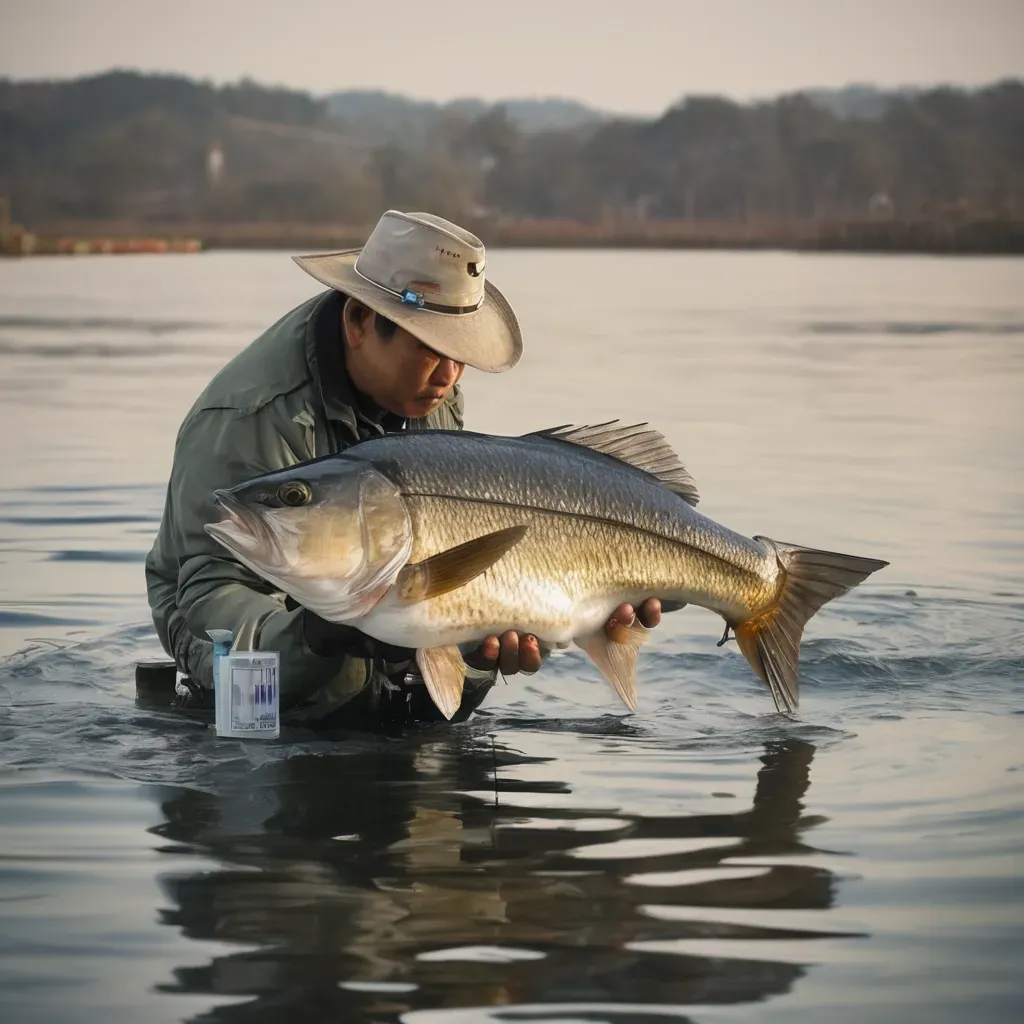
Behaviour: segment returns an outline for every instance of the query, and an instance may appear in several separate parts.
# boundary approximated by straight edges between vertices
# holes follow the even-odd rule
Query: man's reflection
[[[771,866],[757,876],[730,878],[727,871],[698,884],[635,885],[628,879],[640,872],[674,873],[714,867],[730,857],[782,857],[809,850],[804,833],[816,823],[802,814],[815,747],[796,740],[766,746],[751,806],[735,813],[650,818],[617,813],[627,824],[629,839],[732,839],[729,845],[708,845],[660,857],[570,857],[567,849],[609,842],[609,833],[558,829],[560,820],[586,818],[590,812],[563,808],[568,785],[553,779],[525,787],[533,793],[560,792],[559,810],[529,810],[531,818],[552,818],[552,828],[509,829],[508,811],[475,795],[495,788],[495,760],[506,766],[532,760],[470,732],[458,742],[429,733],[397,740],[361,741],[329,756],[297,755],[242,772],[221,766],[203,789],[161,791],[166,822],[156,830],[180,853],[182,844],[219,862],[223,867],[166,878],[164,887],[172,905],[163,920],[193,939],[241,943],[249,949],[217,957],[204,967],[179,969],[166,991],[251,996],[250,1001],[215,1008],[202,1018],[226,1022],[262,1020],[271,1011],[305,1020],[395,1019],[392,1014],[413,1008],[543,1002],[650,1002],[684,1005],[754,1001],[787,991],[804,970],[797,965],[629,950],[628,943],[708,935],[729,938],[731,927],[696,914],[695,920],[662,920],[641,912],[644,907],[828,908],[834,900],[830,873],[792,863]],[[496,947],[511,963],[445,958],[454,947]],[[338,987],[352,980],[417,986],[413,992],[361,992]]]

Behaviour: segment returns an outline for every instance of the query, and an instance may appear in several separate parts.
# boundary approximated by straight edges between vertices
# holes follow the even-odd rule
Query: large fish
[[[791,713],[798,704],[799,647],[805,623],[825,604],[889,563],[740,535],[696,512],[696,485],[662,435],[645,425],[610,424],[554,428],[514,438],[461,431],[408,432],[365,441],[338,454],[302,463],[214,493],[223,518],[205,529],[238,559],[283,592],[328,620],[350,624],[382,642],[416,649],[416,660],[435,705],[450,719],[460,705],[464,668],[459,646],[511,629],[532,634],[550,648],[575,642],[590,656],[630,709],[636,710],[636,656],[649,634],[638,624],[609,639],[603,626],[618,604],[652,597],[702,606],[721,614],[756,674],[768,684],[778,710]]]

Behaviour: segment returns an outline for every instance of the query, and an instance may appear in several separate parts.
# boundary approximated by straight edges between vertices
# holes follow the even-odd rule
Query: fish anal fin
[[[636,667],[639,650],[649,640],[649,631],[635,621],[631,626],[616,625],[614,640],[603,630],[585,637],[578,638],[574,641],[591,659],[616,691],[629,711],[635,712],[637,706]]]
[[[755,537],[774,550],[780,570],[780,585],[774,602],[758,611],[748,620],[733,627],[738,646],[758,676],[770,687],[777,710],[783,713],[793,713],[799,704],[799,658],[802,635],[806,624],[823,605],[856,586],[870,575],[889,564],[884,561],[778,543],[764,537]]]
[[[401,604],[413,604],[433,598],[461,587],[488,569],[521,540],[529,528],[525,526],[514,526],[475,539],[403,568],[396,578],[394,591],[397,602]]]
[[[650,475],[692,505],[698,504],[699,496],[695,481],[682,464],[677,454],[661,433],[644,423],[626,426],[616,420],[605,423],[581,426],[568,425],[545,429],[525,436],[536,436],[575,444],[610,456]]]
[[[465,664],[459,649],[455,644],[434,648],[421,648],[416,651],[416,662],[423,677],[427,689],[434,703],[446,719],[450,720],[461,706],[463,687],[465,676]]]

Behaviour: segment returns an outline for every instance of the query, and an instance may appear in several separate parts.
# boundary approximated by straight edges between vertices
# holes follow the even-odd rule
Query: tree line
[[[742,105],[721,97],[687,97],[652,119],[601,116],[557,129],[531,129],[504,106],[452,105],[416,109],[417,132],[387,131],[376,117],[345,118],[344,107],[323,98],[246,81],[225,87],[175,76],[117,72],[66,81],[22,82],[0,79],[0,197],[8,196],[16,219],[31,226],[70,221],[150,223],[275,223],[369,225],[384,208],[426,209],[474,224],[482,219],[641,224],[668,222],[743,224],[814,220],[947,217],[1016,218],[1024,214],[1024,83],[1012,79],[974,90],[943,88],[880,95],[869,115],[853,116],[807,92]]]

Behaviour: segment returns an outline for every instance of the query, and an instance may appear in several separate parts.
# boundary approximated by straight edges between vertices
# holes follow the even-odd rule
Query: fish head
[[[412,525],[398,486],[366,462],[340,457],[309,462],[262,476],[233,487],[214,491],[214,501],[222,519],[205,525],[205,531],[248,567],[302,605],[333,621],[342,621],[363,615],[381,598],[407,560],[412,548]]]

